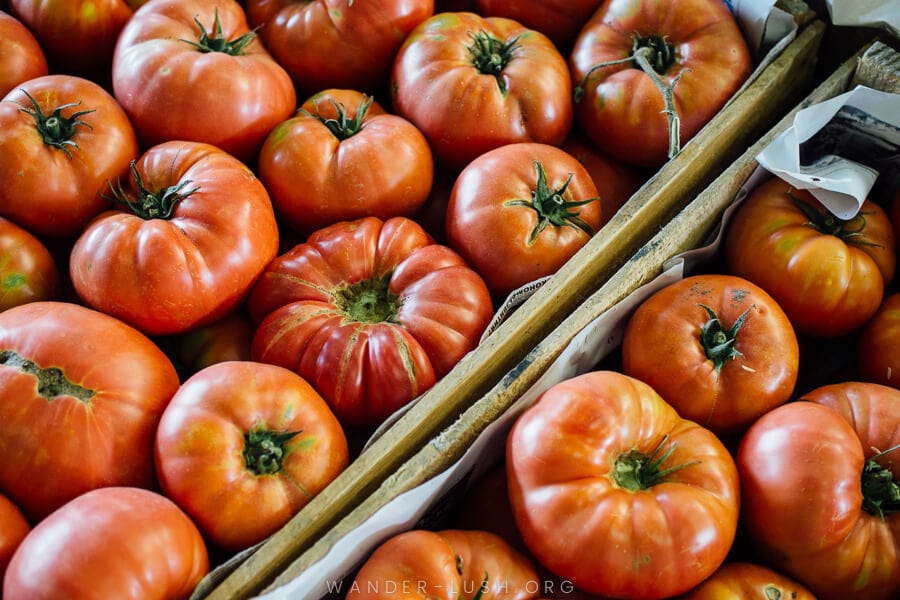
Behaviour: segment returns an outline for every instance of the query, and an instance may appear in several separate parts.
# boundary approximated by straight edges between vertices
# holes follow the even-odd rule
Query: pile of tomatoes
[[[5,599],[79,596],[84,588],[120,597],[139,588],[141,597],[185,598],[218,560],[267,538],[342,472],[372,428],[426,391],[477,345],[499,304],[515,289],[553,273],[585,244],[649,176],[711,119],[751,73],[752,55],[726,3],[719,0],[517,2],[404,0],[359,1],[109,0],[98,2],[10,0],[0,2],[0,451],[0,565]]]

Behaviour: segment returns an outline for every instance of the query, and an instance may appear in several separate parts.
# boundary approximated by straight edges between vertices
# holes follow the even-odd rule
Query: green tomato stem
[[[49,401],[61,396],[70,396],[85,404],[89,404],[91,399],[96,395],[96,391],[82,386],[69,380],[61,369],[54,367],[42,368],[32,361],[11,350],[0,350],[0,365],[16,368],[25,373],[33,375],[37,380],[37,393]]]
[[[94,112],[94,110],[77,111],[67,117],[61,115],[64,109],[78,106],[80,102],[64,104],[54,109],[49,116],[43,112],[34,97],[24,90],[21,90],[31,103],[32,107],[19,107],[20,111],[34,117],[36,124],[36,128],[45,144],[62,150],[68,158],[72,158],[70,148],[78,149],[78,144],[72,139],[76,132],[77,127],[82,126],[93,129],[89,123],[81,119],[81,116]]]
[[[244,435],[245,442],[243,452],[244,463],[247,469],[257,475],[270,475],[278,473],[282,470],[284,459],[287,453],[286,444],[301,431],[280,432],[269,430],[260,426],[252,429]]]
[[[666,434],[649,456],[635,448],[619,456],[615,461],[612,476],[614,481],[620,487],[632,491],[646,490],[656,485],[666,482],[669,475],[698,463],[701,461],[692,461],[663,469],[662,465],[674,451],[677,445],[671,444],[663,453],[663,448],[670,438]]]

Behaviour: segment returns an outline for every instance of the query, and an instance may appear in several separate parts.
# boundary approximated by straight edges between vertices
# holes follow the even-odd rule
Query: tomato
[[[725,254],[728,271],[755,283],[772,295],[788,316],[798,332],[815,337],[837,337],[858,329],[875,314],[883,298],[886,282],[891,280],[895,269],[896,253],[891,225],[883,209],[868,200],[863,204],[858,215],[849,221],[843,221],[833,216],[806,190],[798,190],[779,178],[773,177],[753,190],[736,211],[725,235]]]
[[[48,74],[48,64],[42,48],[30,30],[20,21],[7,13],[0,11],[0,99],[20,84],[32,79]]]
[[[187,599],[209,568],[208,556],[202,537],[194,524],[172,501],[150,490],[125,487],[107,487],[88,492],[74,499],[36,525],[23,542],[11,562],[4,582],[3,597],[7,600],[34,600],[66,598],[139,598],[149,600]]]
[[[645,166],[659,166],[669,159],[714,116],[750,75],[752,65],[749,49],[726,3],[716,0],[649,0],[641,2],[626,0],[605,0],[584,25],[574,42],[569,64],[575,87],[575,118],[583,130],[601,149],[627,162]],[[672,97],[670,107],[663,98],[670,93]]]
[[[680,600],[744,600],[750,598],[757,598],[761,600],[816,600],[815,596],[807,589],[790,578],[762,565],[744,562],[733,562],[725,564],[701,584],[680,598]]]
[[[289,75],[272,57],[248,25],[243,7],[233,0],[160,0],[143,5],[124,27],[115,49],[112,68],[112,84],[115,95],[129,115],[145,147],[172,140],[187,140],[212,144],[246,162],[253,162],[264,139],[274,126],[290,116],[295,111],[296,95]]]
[[[408,36],[396,55],[391,74],[391,98],[396,112],[413,122],[425,135],[438,162],[454,170],[459,170],[479,155],[505,144],[517,142],[536,142],[559,146],[569,132],[572,120],[571,84],[565,59],[545,35],[526,28],[512,20],[498,17],[486,18],[470,12],[439,13],[418,25]]]
[[[740,445],[736,458],[741,478],[744,526],[762,557],[768,557],[778,569],[809,587],[811,591],[824,600],[860,598],[871,600],[896,598],[900,587],[900,517],[897,500],[900,466],[895,447],[900,443],[900,390],[876,384],[848,382],[819,387],[795,401],[768,412],[750,427]]]
[[[402,216],[383,221],[373,216],[325,227],[272,262],[254,287],[249,300],[250,314],[258,325],[253,341],[252,358],[292,369],[312,384],[345,425],[373,426],[423,393],[476,346],[494,311],[485,282],[452,249],[435,243],[418,224]]]
[[[418,24],[434,13],[434,0],[369,0],[365,2],[350,0],[312,0],[301,2],[290,0],[248,0],[246,10],[251,24],[259,29],[266,46],[291,75],[298,89],[307,95],[332,87],[355,89],[372,93],[379,91],[386,81],[395,54],[405,38]]]
[[[896,252],[900,255],[900,190],[898,190],[890,204],[890,219],[892,223],[894,231],[894,235],[896,246]]]
[[[80,75],[97,81],[107,75],[117,38],[123,27],[132,15],[132,8],[123,0],[10,0],[10,7],[14,15],[31,29],[55,71],[61,71]]]
[[[32,519],[42,518],[75,496],[97,487],[115,485],[150,487],[153,483],[153,438],[161,413],[179,386],[178,375],[168,357],[144,335],[113,317],[76,304],[51,301],[28,303],[0,312],[0,456],[0,488]]]
[[[164,411],[157,431],[155,451],[157,473],[163,492],[189,514],[207,539],[225,549],[241,550],[261,541],[279,529],[347,466],[349,453],[345,433],[325,402],[305,380],[289,370],[272,365],[247,361],[225,361],[203,369],[185,381]]]
[[[385,219],[396,216],[411,216],[424,204],[430,192],[433,178],[433,162],[430,148],[423,134],[410,122],[399,116],[385,113],[370,96],[347,90],[325,90],[306,101],[295,116],[274,128],[264,142],[258,161],[259,176],[269,191],[279,216],[296,230],[308,233],[337,222],[371,216]],[[304,173],[303,184],[298,186],[297,173]]]
[[[0,585],[1,587],[8,564],[18,547],[31,529],[30,524],[16,505],[0,492]]]
[[[57,299],[61,288],[59,271],[54,258],[43,242],[11,221],[0,217],[0,311],[22,304],[33,301]]]
[[[792,326],[783,310],[764,290],[746,280],[732,275],[707,274],[688,277],[667,285],[642,302],[629,319],[622,341],[622,368],[624,373],[647,383],[685,418],[692,420],[720,435],[741,432],[761,415],[791,398],[799,375],[799,344]]]
[[[149,148],[132,167],[130,177],[111,185],[111,192],[122,207],[99,215],[73,244],[70,262],[70,275],[75,291],[84,303],[115,316],[151,335],[178,334],[214,322],[236,308],[245,298],[251,286],[278,251],[278,231],[274,211],[265,187],[243,163],[216,147],[204,143],[171,141]]]
[[[249,316],[242,306],[209,325],[194,328],[174,338],[172,352],[178,365],[189,374],[193,374],[211,365],[227,361],[243,361],[251,359],[251,345],[255,327]]]
[[[590,175],[577,159],[555,146],[532,143],[512,143],[489,151],[475,159],[460,173],[453,186],[447,210],[446,231],[449,242],[485,280],[496,297],[501,297],[523,285],[554,273],[580,249],[600,227],[601,209],[596,188]]]
[[[540,582],[530,561],[495,534],[476,530],[445,530],[436,532],[420,529],[395,534],[377,548],[363,565],[347,589],[346,600],[370,600],[394,598],[429,600],[527,600],[535,597],[540,590]]]
[[[97,84],[83,78],[64,75],[47,75],[24,83],[0,100],[0,213],[36,235],[45,236],[70,236],[79,233],[89,220],[110,205],[104,197],[108,182],[126,171],[129,163],[139,152],[134,130],[125,113],[114,97]]]
[[[527,27],[544,33],[562,50],[568,50],[584,24],[599,6],[602,0],[521,0],[517,2],[506,0],[475,0],[476,12],[484,16],[503,17],[515,20]]]
[[[900,292],[895,292],[885,297],[874,317],[864,326],[857,339],[857,366],[860,376],[863,380],[890,386],[900,389]]]
[[[530,551],[542,565],[584,591],[603,596],[637,598],[661,598],[685,592],[707,578],[722,564],[735,538],[738,516],[739,484],[736,466],[727,449],[712,432],[682,417],[645,383],[614,371],[593,371],[554,384],[517,418],[507,439],[506,460],[510,502],[518,527]]]

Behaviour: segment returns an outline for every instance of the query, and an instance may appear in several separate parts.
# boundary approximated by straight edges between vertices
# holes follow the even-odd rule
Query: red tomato
[[[207,539],[225,549],[241,550],[261,541],[279,529],[348,465],[349,450],[343,430],[325,402],[306,381],[291,371],[276,366],[248,361],[227,361],[207,367],[186,380],[163,412],[156,438],[156,469],[163,492],[189,514]]]
[[[35,301],[56,299],[61,289],[59,272],[55,260],[43,242],[11,221],[0,217],[0,311],[25,303]]]
[[[475,0],[476,12],[484,16],[501,17],[512,19],[529,28],[537,30],[545,34],[562,50],[568,50],[581,29],[603,0],[521,0],[514,2],[507,0]]]
[[[765,566],[743,562],[734,562],[725,564],[700,585],[678,600],[744,600],[754,598],[761,600],[816,600],[815,596],[805,587],[789,578]]]
[[[9,566],[3,588],[3,597],[7,600],[57,600],[61,598],[139,598],[143,600],[166,600],[187,599],[209,568],[208,556],[202,537],[194,524],[172,501],[150,490],[125,487],[107,487],[88,492],[74,499],[37,524],[22,543]]]
[[[274,126],[290,116],[295,111],[296,95],[289,75],[272,57],[248,25],[243,7],[234,0],[158,0],[141,7],[123,29],[116,46],[112,69],[112,85],[116,97],[128,113],[145,147],[171,140],[185,140],[210,143],[246,162],[253,162],[264,139]]]
[[[36,235],[67,236],[78,234],[91,218],[109,206],[109,202],[104,196],[108,183],[126,171],[129,163],[138,155],[137,139],[128,117],[113,97],[97,84],[83,78],[64,75],[49,75],[24,82],[0,101],[0,213]]]
[[[251,359],[251,345],[255,327],[247,312],[240,308],[209,325],[194,328],[176,337],[173,351],[177,364],[188,373],[192,374],[211,365],[227,361],[242,361]]]
[[[712,432],[682,417],[646,384],[615,371],[594,371],[555,384],[517,419],[508,437],[506,458],[510,503],[522,537],[537,560],[557,575],[589,593],[622,598],[661,598],[682,593],[699,584],[722,564],[735,538],[738,515],[738,472],[727,449]]]
[[[153,483],[153,438],[161,413],[179,386],[178,376],[168,357],[144,335],[111,316],[74,304],[58,302],[34,302],[0,312],[0,456],[0,487],[31,519],[40,519],[79,494],[100,486],[119,485],[150,487]]]
[[[895,243],[890,223],[883,209],[871,202],[865,202],[857,216],[845,222],[830,214],[808,191],[795,189],[787,182],[774,177],[753,190],[736,211],[725,235],[725,255],[729,271],[758,285],[772,295],[788,316],[798,332],[815,337],[837,337],[858,329],[875,314],[882,300],[886,283],[893,277],[896,259]]]
[[[446,231],[449,242],[485,280],[493,293],[500,298],[523,285],[554,273],[580,249],[600,227],[601,207],[592,178],[577,159],[555,146],[532,143],[512,143],[489,151],[472,161],[458,176],[452,190],[447,211]]]
[[[890,386],[900,389],[900,291],[886,296],[874,317],[862,328],[857,341],[857,366],[860,376],[863,380]]]
[[[680,147],[694,136],[722,107],[744,82],[751,72],[751,55],[728,5],[720,0],[647,0],[639,3],[621,0],[605,0],[583,27],[575,40],[569,63],[575,87],[575,117],[585,132],[601,149],[627,162],[647,166],[659,166],[673,155],[672,140]],[[661,81],[657,84],[638,62],[640,53]],[[673,106],[667,108],[660,84],[671,90]],[[670,119],[676,117],[681,129],[674,129]]]
[[[501,145],[516,142],[536,142],[554,145],[562,143],[569,131],[572,120],[571,85],[566,61],[547,37],[510,19],[482,17],[470,12],[437,14],[423,22],[410,33],[397,53],[391,73],[391,98],[397,112],[414,123],[427,137],[437,161],[457,171],[478,156]]]
[[[17,86],[29,80],[48,74],[48,65],[43,50],[30,30],[20,21],[7,13],[0,11],[0,99]]]
[[[15,552],[31,529],[30,525],[18,507],[4,495],[0,492],[0,586],[2,584],[7,567]]]
[[[898,190],[890,204],[890,217],[893,227],[897,253],[900,254],[900,190]]]
[[[291,75],[298,89],[307,94],[334,87],[350,88],[375,93],[386,83],[393,58],[404,39],[414,27],[434,13],[434,0],[368,0],[364,2],[349,0],[313,0],[302,2],[290,0],[251,0],[246,3],[248,17],[253,27],[260,27],[260,33],[266,46]]]
[[[76,292],[86,304],[115,316],[152,335],[181,333],[216,321],[235,309],[244,299],[253,283],[278,252],[278,232],[275,214],[265,187],[244,164],[216,147],[200,142],[167,142],[148,149],[132,167],[131,177],[110,186],[122,208],[99,215],[75,242],[70,258],[70,276]]]
[[[259,176],[271,194],[277,212],[293,229],[308,233],[337,222],[371,216],[385,219],[396,216],[411,216],[422,206],[430,193],[433,177],[433,164],[431,151],[423,134],[410,122],[399,116],[385,113],[370,96],[347,90],[325,90],[303,103],[297,115],[274,128],[264,142],[258,161]],[[298,186],[297,173],[304,173],[303,184]]]
[[[895,447],[900,443],[900,390],[876,384],[840,383],[818,388],[801,399],[770,411],[750,427],[740,445],[736,458],[742,485],[743,524],[762,557],[770,557],[774,565],[802,583],[821,599],[894,599],[900,591],[900,516],[897,512],[898,477],[900,466]]]
[[[14,15],[29,27],[34,34],[54,69],[84,76],[93,79],[107,77],[116,40],[124,25],[132,17],[132,8],[123,0],[10,0],[10,7]]]
[[[252,347],[253,359],[292,369],[315,386],[344,424],[371,426],[379,422],[426,391],[476,345],[494,313],[486,283],[452,249],[435,243],[416,222],[400,216],[383,222],[373,216],[320,229],[303,242],[274,260],[255,286],[249,300],[251,315],[258,324]]]
[[[437,532],[419,529],[394,535],[378,547],[363,565],[347,589],[346,600],[406,599],[411,600],[528,600],[536,597],[541,587],[537,574],[529,560],[496,535],[478,530],[445,530]]]
[[[732,275],[709,274],[688,277],[662,288],[640,304],[628,321],[622,343],[622,372],[648,384],[685,418],[692,420],[720,435],[741,432],[761,415],[791,398],[799,373],[799,343],[790,322],[782,309],[764,290],[744,279]]]

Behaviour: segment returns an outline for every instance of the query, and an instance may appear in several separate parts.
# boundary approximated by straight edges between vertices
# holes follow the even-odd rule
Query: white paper
[[[865,26],[882,28],[892,33],[896,36],[900,36],[900,3],[896,0],[825,0],[833,24],[843,26]]]
[[[841,219],[853,218],[869,194],[882,169],[897,168],[897,154],[900,149],[900,95],[859,86],[849,92],[799,111],[795,116],[792,125],[757,156],[758,162],[768,170],[799,189],[808,189],[828,210]],[[819,156],[810,162],[810,156]]]

